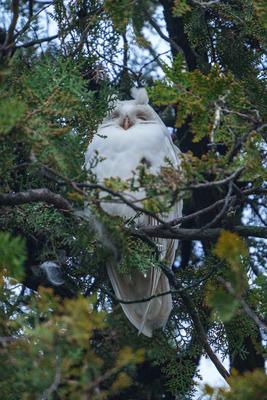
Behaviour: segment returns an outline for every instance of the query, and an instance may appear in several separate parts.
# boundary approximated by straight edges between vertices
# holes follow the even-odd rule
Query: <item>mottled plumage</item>
[[[132,95],[135,100],[117,101],[114,109],[105,119],[98,129],[97,133],[90,144],[86,153],[86,164],[88,169],[96,151],[103,160],[96,165],[94,171],[100,184],[105,178],[118,177],[124,180],[131,178],[132,174],[141,163],[145,164],[151,174],[160,174],[162,166],[166,165],[166,158],[171,161],[175,168],[179,168],[179,151],[172,143],[168,130],[154,110],[148,104],[148,97],[145,89],[132,89]],[[152,295],[170,290],[168,279],[159,269],[152,267],[146,275],[137,271],[130,276],[118,272],[114,266],[108,266],[108,274],[117,297],[126,300],[134,300],[152,296]],[[151,337],[154,329],[165,326],[172,307],[171,295],[166,295],[143,303],[121,304],[126,315],[139,332]],[[102,202],[102,208],[111,215],[118,215],[127,219],[136,216],[136,212],[127,205],[115,202]],[[173,262],[178,241],[167,239],[157,239],[156,242],[161,252],[161,258],[167,260],[170,266]],[[181,216],[182,208],[181,200],[163,217],[168,220]],[[155,220],[142,213],[135,219],[136,225],[156,224]],[[133,193],[123,193],[131,200],[139,200],[145,197],[144,189]]]

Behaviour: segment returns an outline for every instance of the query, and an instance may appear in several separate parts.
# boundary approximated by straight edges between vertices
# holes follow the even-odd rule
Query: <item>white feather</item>
[[[135,99],[136,104],[148,104],[149,102],[149,100],[147,92],[145,88],[137,88],[133,87],[131,90],[131,94],[133,98],[134,99]]]
[[[166,165],[166,158],[171,161],[174,167],[178,168],[180,164],[179,155],[179,150],[173,145],[166,127],[156,113],[148,104],[148,97],[145,89],[132,89],[134,100],[122,101],[118,103],[114,116],[107,117],[99,128],[97,133],[89,146],[85,156],[86,165],[89,169],[96,150],[104,160],[98,163],[93,171],[97,176],[98,180],[101,184],[105,178],[118,177],[124,180],[130,179],[143,158],[150,164],[150,172],[154,174],[160,174],[161,167]],[[131,278],[124,274],[119,273],[114,266],[110,264],[108,271],[111,282],[117,297],[126,300],[134,300],[152,296],[158,293],[165,292],[170,290],[168,279],[159,269],[151,267],[146,276],[138,270]],[[143,303],[127,304],[121,304],[126,315],[139,332],[151,337],[154,329],[165,326],[172,307],[171,295],[166,295]],[[136,213],[127,205],[115,202],[102,202],[102,208],[111,215],[118,215],[126,219],[135,217]],[[177,241],[166,239],[156,239],[156,243],[161,250],[161,258],[168,260],[170,267],[174,259]],[[181,216],[182,212],[182,203],[180,200],[169,212],[165,217],[166,220]],[[124,193],[130,200],[138,201],[146,195],[143,189],[139,191]],[[143,214],[135,219],[137,225],[150,224],[156,224],[156,221]],[[123,129],[123,122],[127,118],[131,122],[128,130]],[[141,112],[146,120],[138,118]]]

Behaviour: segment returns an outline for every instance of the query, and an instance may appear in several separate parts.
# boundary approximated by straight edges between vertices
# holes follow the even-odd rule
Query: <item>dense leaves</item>
[[[214,353],[230,361],[229,389],[204,386],[203,397],[209,399],[237,399],[266,398],[266,376],[263,369],[266,352],[266,236],[266,4],[261,0],[201,1],[128,1],[63,1],[43,2],[11,0],[0,3],[0,322],[0,375],[1,399],[175,399],[193,399],[198,386],[195,381],[201,356],[208,355],[223,376],[220,362]],[[155,177],[143,163],[126,183],[115,177],[98,184],[93,167],[102,160],[98,153],[88,172],[84,169],[84,153],[99,124],[112,107],[114,93],[123,99],[129,95],[131,84],[147,86],[151,101],[169,128],[175,142],[181,149],[181,169],[175,170],[171,163]],[[152,340],[139,335],[127,321],[111,288],[106,270],[110,263],[129,276],[135,269],[145,273],[149,267],[162,268],[170,280],[173,299],[173,311],[165,329],[154,333]],[[129,221],[107,215],[100,207],[99,199],[105,192],[105,201],[115,200],[124,202],[124,191],[137,191],[145,188],[146,195],[136,212],[136,217]],[[177,237],[181,239],[172,271],[160,259],[153,237]],[[163,224],[161,218],[181,196],[184,200],[184,219]],[[136,228],[136,221],[141,211],[158,220],[159,226]],[[152,34],[170,47],[168,55],[161,55],[150,38]]]

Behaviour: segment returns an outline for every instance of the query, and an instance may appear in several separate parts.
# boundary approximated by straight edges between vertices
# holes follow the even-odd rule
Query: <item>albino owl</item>
[[[117,101],[114,109],[103,121],[89,146],[85,156],[86,167],[89,169],[97,151],[99,155],[104,160],[97,164],[93,170],[97,177],[99,183],[103,183],[104,178],[117,177],[126,180],[132,177],[133,173],[141,163],[145,163],[150,173],[160,175],[162,166],[166,166],[166,159],[170,160],[175,168],[179,168],[179,151],[172,142],[168,130],[157,114],[148,104],[148,97],[145,89],[132,89],[132,96],[135,100]],[[158,268],[152,268],[145,274],[137,271],[129,276],[124,273],[119,273],[114,266],[108,266],[108,274],[117,297],[124,300],[133,300],[146,298],[159,293],[165,292],[170,290],[168,279]],[[133,325],[146,336],[151,337],[154,329],[165,326],[172,308],[172,299],[170,294],[141,303],[121,304],[124,312]],[[118,215],[128,220],[134,216],[137,226],[157,224],[156,220],[144,214],[136,216],[136,212],[128,206],[114,201],[115,202],[104,202],[100,205],[108,213],[112,215]],[[177,245],[177,241],[169,239],[157,239],[156,242],[161,254],[161,259],[167,260],[170,266],[173,262]],[[181,216],[182,210],[182,201],[180,201],[169,211],[168,216],[164,215],[164,219],[169,220]],[[130,200],[141,206],[137,201],[145,197],[144,189],[137,192],[122,193]]]

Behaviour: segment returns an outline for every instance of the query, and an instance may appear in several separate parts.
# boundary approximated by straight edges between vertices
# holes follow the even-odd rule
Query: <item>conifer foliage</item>
[[[157,0],[93,0],[65,1],[8,0],[0,2],[0,397],[4,400],[29,399],[193,399],[197,388],[203,399],[267,399],[267,379],[264,369],[267,327],[267,281],[266,156],[267,152],[266,59],[267,6],[262,0]],[[112,96],[127,98],[133,85],[146,87],[153,105],[172,133],[173,139],[182,152],[182,173],[170,166],[163,169],[160,176],[151,175],[142,163],[129,182],[114,177],[101,186],[94,174],[94,166],[101,161],[101,153],[96,155],[89,172],[84,169],[84,153],[103,118],[112,108]],[[137,333],[125,318],[107,277],[106,266],[111,263],[126,275],[137,269],[144,272],[152,265],[163,270],[170,282],[174,306],[166,328],[149,339]],[[180,197],[184,200],[183,218],[163,224],[136,229],[134,220],[127,223],[120,218],[107,215],[100,207],[99,198],[100,189],[106,193],[106,202],[115,199],[124,202],[123,191],[145,188],[146,195],[140,211],[158,218]],[[198,386],[195,381],[199,374],[199,362],[202,355],[210,358],[219,373],[228,383],[229,387]],[[154,237],[176,238],[180,241],[175,264],[171,271],[159,259]],[[155,37],[168,49],[164,54],[154,45]],[[229,357],[230,367],[226,368],[221,361]]]

